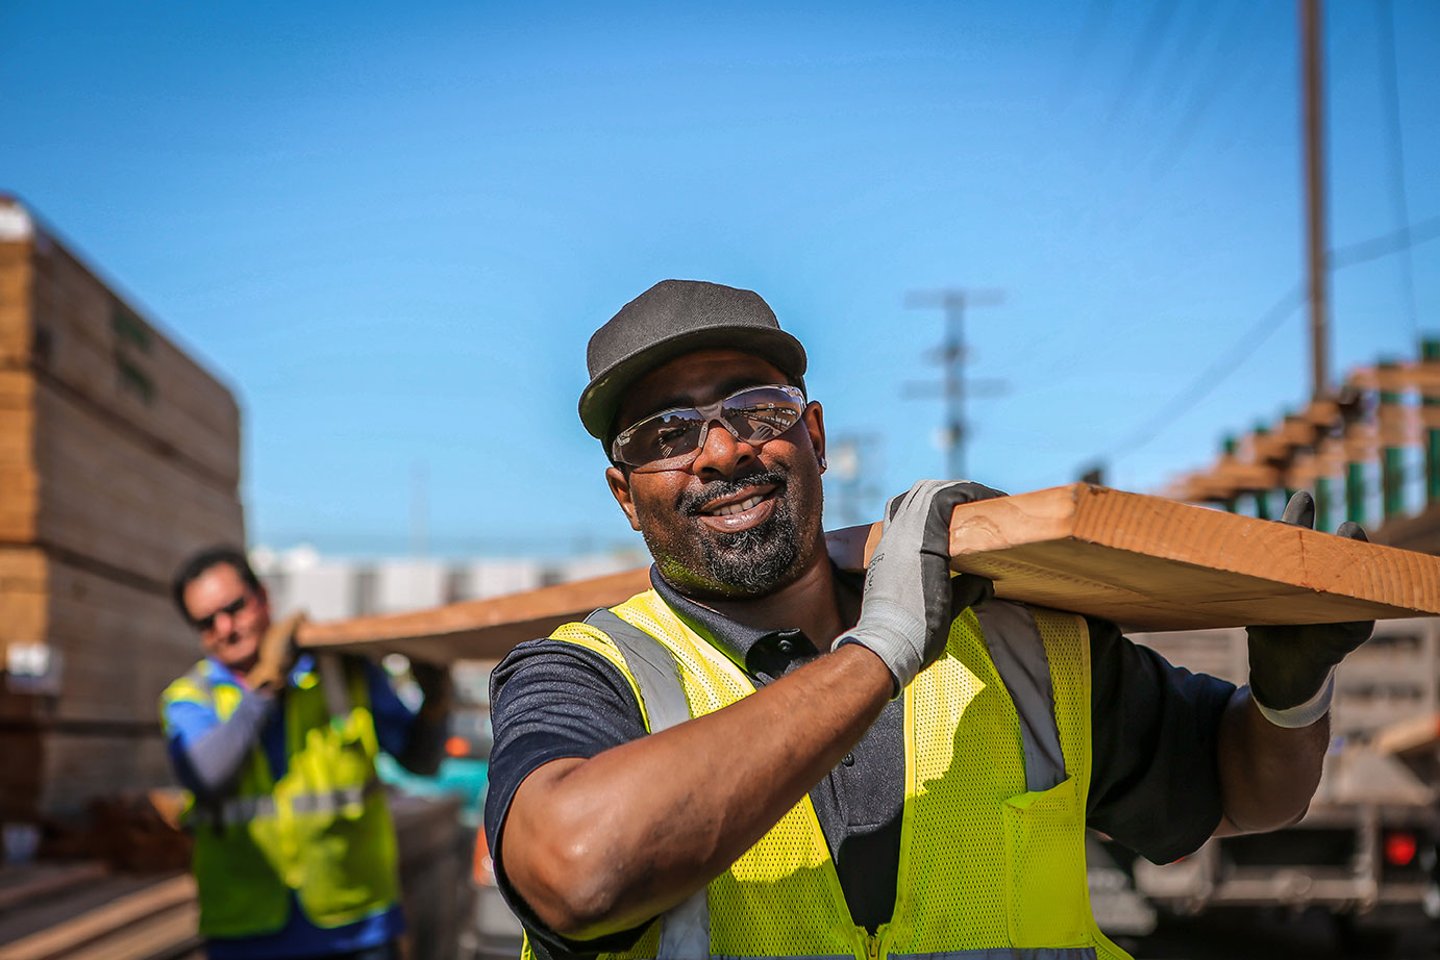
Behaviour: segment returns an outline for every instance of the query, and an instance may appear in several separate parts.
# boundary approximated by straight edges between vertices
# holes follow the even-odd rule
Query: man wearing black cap
[[[821,407],[804,395],[805,352],[756,294],[714,284],[668,280],[637,297],[592,337],[580,419],[610,455],[609,488],[654,555],[651,590],[517,648],[493,674],[492,711],[496,736],[485,822],[498,878],[539,956],[1088,958],[1125,956],[1095,928],[1085,891],[1084,828],[1095,827],[1158,862],[1189,854],[1217,830],[1269,830],[1301,817],[1318,779],[1334,665],[1369,634],[1369,624],[1251,629],[1251,687],[1177,670],[1106,623],[994,599],[987,580],[948,574],[947,522],[955,504],[1000,494],[974,483],[923,481],[889,504],[883,537],[863,579],[830,563],[820,525],[825,433]],[[1305,499],[1295,500],[1286,520],[1305,523]]]

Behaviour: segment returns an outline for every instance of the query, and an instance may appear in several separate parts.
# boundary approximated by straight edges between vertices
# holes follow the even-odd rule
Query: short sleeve
[[[1192,853],[1214,833],[1223,813],[1218,762],[1218,743],[1221,718],[1236,687],[1228,682],[1169,664],[1159,653],[1125,638],[1113,623],[1087,618],[1092,647],[1092,765],[1087,824],[1152,861],[1161,864]]]
[[[510,887],[504,873],[503,843],[505,819],[517,788],[538,767],[560,758],[587,758],[647,734],[641,712],[630,684],[609,660],[584,646],[553,640],[535,640],[518,645],[491,674],[491,716],[494,733],[485,814],[485,825],[498,886],[526,929],[538,956],[563,960],[592,957],[602,952],[623,951],[637,942],[645,927],[581,943],[567,940],[546,929]]]

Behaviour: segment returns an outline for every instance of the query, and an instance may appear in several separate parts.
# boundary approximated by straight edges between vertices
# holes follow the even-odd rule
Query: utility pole
[[[1003,301],[1003,292],[996,290],[976,290],[961,288],[945,288],[931,291],[912,291],[906,295],[905,306],[912,308],[941,308],[945,317],[945,336],[939,352],[939,358],[944,367],[943,391],[946,407],[946,422],[942,442],[945,451],[947,479],[962,479],[966,478],[965,447],[967,432],[964,416],[965,402],[969,393],[977,393],[1003,386],[992,382],[968,384],[964,369],[966,356],[963,327],[966,306],[982,306],[998,304]]]
[[[1310,320],[1312,373],[1312,399],[1322,399],[1330,394],[1328,362],[1328,255],[1325,214],[1324,117],[1322,65],[1322,0],[1299,0],[1302,43],[1303,116],[1307,207],[1308,293]]]
[[[846,433],[831,436],[827,443],[828,470],[825,476],[829,482],[826,493],[827,524],[838,525],[859,524],[878,515],[884,504],[875,505],[881,494],[875,481],[878,471],[878,452],[883,438],[878,433]]]

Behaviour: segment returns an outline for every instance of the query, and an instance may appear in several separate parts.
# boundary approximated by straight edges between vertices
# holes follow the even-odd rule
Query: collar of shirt
[[[238,674],[212,656],[207,655],[205,659],[210,678],[214,682],[218,682],[249,689]],[[289,675],[288,687],[296,685],[300,677],[315,670],[314,654],[302,653],[297,657]]]
[[[650,583],[664,602],[681,617],[699,628],[698,632],[754,679],[763,684],[778,678],[817,655],[819,651],[801,629],[793,628],[767,630],[742,624],[681,594],[660,575],[655,565],[650,570]],[[863,587],[863,574],[835,568],[836,581],[841,591],[858,599]]]

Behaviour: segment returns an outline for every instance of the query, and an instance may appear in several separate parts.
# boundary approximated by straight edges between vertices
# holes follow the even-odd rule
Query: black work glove
[[[1374,626],[1373,621],[1286,626],[1248,626],[1251,695],[1269,718],[1283,726],[1304,726],[1319,719],[1328,707],[1328,698],[1301,716],[1278,719],[1273,715],[1311,702],[1328,686],[1333,670],[1348,654],[1369,639]],[[1315,511],[1314,502],[1309,492],[1301,491],[1291,496],[1280,522],[1313,529]],[[1355,522],[1347,521],[1337,529],[1337,535],[1368,542],[1363,529]]]
[[[410,672],[423,696],[422,712],[429,716],[441,715],[449,711],[453,695],[453,686],[449,667],[417,660],[412,660],[410,666]]]
[[[965,574],[952,577],[950,570],[949,535],[951,512],[959,504],[1002,496],[1001,492],[970,481],[929,481],[918,481],[908,492],[891,500],[887,508],[883,534],[867,570],[859,622],[833,644],[859,643],[878,655],[891,671],[897,695],[920,671],[940,657],[945,650],[951,623],[962,610],[993,596],[993,584],[986,578]]]

